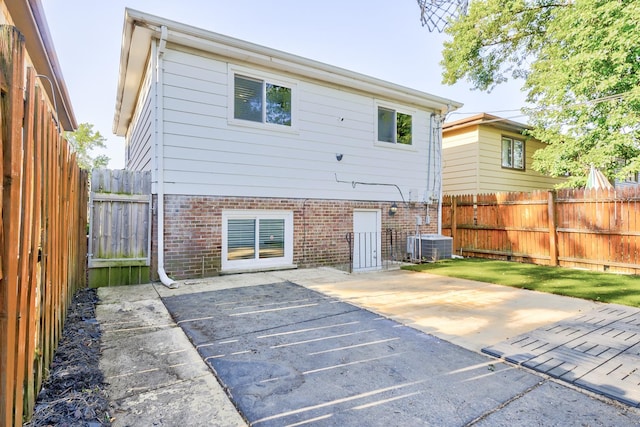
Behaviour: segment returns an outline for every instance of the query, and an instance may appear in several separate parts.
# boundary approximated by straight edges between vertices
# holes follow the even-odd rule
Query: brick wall
[[[350,250],[345,235],[353,230],[353,209],[381,209],[382,232],[389,228],[408,233],[416,232],[416,216],[420,215],[424,223],[428,208],[421,204],[409,205],[399,204],[396,216],[388,216],[390,202],[378,202],[302,199],[247,198],[165,195],[165,270],[170,277],[180,279],[212,276],[218,274],[221,264],[222,210],[284,210],[293,212],[294,230],[294,247],[293,262],[300,267],[314,267],[328,265],[348,265]],[[154,218],[152,233],[152,276],[157,280],[157,222]],[[420,233],[437,233],[437,206],[429,206],[430,224],[420,226]],[[154,195],[154,206],[158,203]]]

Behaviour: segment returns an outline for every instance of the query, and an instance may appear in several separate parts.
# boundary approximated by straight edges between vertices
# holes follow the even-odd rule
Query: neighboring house
[[[446,112],[461,107],[459,103],[322,63],[133,10],[126,10],[114,128],[115,133],[126,137],[126,169],[152,171],[153,217],[152,260],[163,283],[172,283],[166,274],[178,278],[206,276],[220,273],[349,263],[351,250],[354,268],[378,268],[383,257],[382,236],[389,229],[415,231],[417,221],[422,232],[437,233],[438,191],[433,187],[439,172],[439,117]],[[388,213],[394,203],[399,208],[394,216]],[[366,234],[365,243],[357,243]]]
[[[40,0],[13,0],[7,1],[1,0],[0,5],[0,25],[8,25],[16,27],[24,37],[27,57],[25,62],[36,71],[39,82],[39,86],[43,88],[50,105],[51,110],[57,113],[61,131],[72,131],[76,129],[77,125],[68,93],[49,31]]]
[[[528,136],[523,135],[524,131],[531,128],[526,125],[484,113],[456,121],[443,123],[443,193],[451,195],[476,194],[502,192],[525,192],[544,189],[552,189],[557,184],[563,182],[564,178],[554,178],[540,174],[531,168],[534,152],[546,146],[546,144]]]
[[[614,180],[614,187],[617,189],[622,188],[635,187],[637,188],[640,184],[640,172],[635,172],[629,174],[624,180],[618,179]]]

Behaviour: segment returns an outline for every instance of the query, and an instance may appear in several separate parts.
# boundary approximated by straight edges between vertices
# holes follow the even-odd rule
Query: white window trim
[[[293,265],[293,211],[264,210],[224,210],[222,213],[222,234],[221,267],[223,271],[265,269],[279,267],[289,266]],[[228,249],[227,245],[228,231],[228,219],[284,219],[285,223],[285,232],[284,257],[259,259],[228,260]]]
[[[374,106],[373,110],[374,118],[374,146],[400,150],[417,151],[415,134],[416,136],[416,128],[415,128],[417,116],[417,111],[402,105],[379,100],[374,100]],[[378,136],[378,107],[394,110],[397,113],[401,113],[411,115],[412,119],[412,144],[408,145],[395,142],[391,142],[379,141]]]
[[[228,63],[228,103],[227,108],[229,125],[238,126],[282,132],[297,133],[298,125],[298,81],[286,78],[266,72]],[[260,80],[280,86],[286,87],[291,89],[291,125],[287,126],[273,123],[254,122],[248,120],[236,119],[234,115],[235,102],[235,74]]]
[[[500,152],[501,156],[500,163],[502,169],[511,170],[515,171],[522,172],[526,171],[526,141],[523,139],[517,138],[507,135],[502,135],[500,139]],[[505,138],[511,141],[512,166],[504,166],[504,161],[503,157],[502,144]],[[521,142],[523,146],[522,155],[522,161],[523,167],[521,168],[514,167],[513,164],[515,164],[514,151],[514,145],[516,141]]]

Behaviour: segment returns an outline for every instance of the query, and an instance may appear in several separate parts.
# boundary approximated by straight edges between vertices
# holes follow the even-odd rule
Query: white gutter
[[[164,156],[163,125],[163,109],[162,105],[163,93],[163,56],[166,47],[167,31],[167,26],[162,26],[157,54],[156,69],[156,91],[154,99],[155,123],[155,139],[157,148],[156,152],[157,182],[157,205],[158,231],[157,236],[158,258],[158,266],[157,271],[162,284],[171,289],[177,288],[178,284],[166,274],[164,267]]]
[[[168,27],[167,34],[163,37],[166,42],[196,49],[222,57],[224,61],[244,65],[248,64],[299,76],[305,79],[314,80],[331,85],[418,107],[436,110],[443,114],[454,109],[460,108],[463,104],[458,102],[406,87],[338,67],[202,29],[127,8],[125,15],[125,25],[123,36],[116,104],[113,128],[115,135],[125,135],[135,107],[136,85],[141,75],[147,48],[150,38],[161,37],[161,27]],[[140,49],[145,49],[145,55],[141,54]]]

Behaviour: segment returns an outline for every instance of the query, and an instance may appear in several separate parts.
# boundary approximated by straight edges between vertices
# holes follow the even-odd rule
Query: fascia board
[[[135,101],[138,91],[134,89],[136,79],[141,80],[146,58],[145,54],[144,61],[133,57],[141,55],[141,50],[148,49],[151,38],[159,38],[161,26],[167,26],[167,42],[199,50],[238,61],[295,74],[320,81],[385,98],[446,113],[461,108],[462,103],[409,88],[355,72],[220,34],[130,9],[126,9],[121,57],[120,70],[113,130],[117,135],[124,135],[132,114]],[[135,37],[138,28],[144,29],[144,37]],[[137,44],[144,44],[144,49]]]
[[[14,24],[25,37],[26,49],[35,69],[38,74],[46,75],[50,79],[53,86],[53,94],[49,83],[44,82],[41,86],[51,100],[56,100],[55,104],[58,110],[56,113],[63,129],[69,131],[77,129],[77,124],[70,97],[64,79],[40,0],[22,0],[20,1],[7,1],[5,4]]]
[[[154,31],[144,27],[132,25],[129,32],[123,39],[123,46],[127,43],[129,49],[123,49],[121,53],[118,88],[116,99],[116,105],[114,117],[113,130],[114,134],[120,136],[124,136],[130,121],[133,115],[133,112],[139,92],[146,63],[147,63],[151,46],[151,41]]]
[[[220,35],[224,41],[196,36],[179,31],[169,30],[167,41],[176,44],[200,50],[224,57],[264,67],[346,87],[390,99],[444,112],[454,110],[463,106],[459,102],[429,94],[365,75],[305,58]]]

